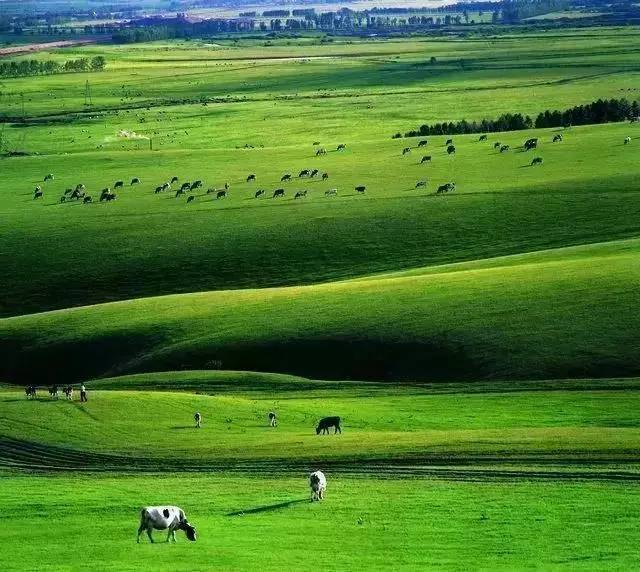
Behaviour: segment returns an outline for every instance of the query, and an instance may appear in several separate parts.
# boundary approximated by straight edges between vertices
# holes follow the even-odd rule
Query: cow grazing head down
[[[196,530],[197,529],[190,524],[191,523],[185,522],[184,522],[181,527],[185,532],[187,539],[195,542],[197,538]]]

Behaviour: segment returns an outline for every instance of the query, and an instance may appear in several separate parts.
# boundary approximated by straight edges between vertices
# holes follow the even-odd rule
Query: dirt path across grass
[[[22,55],[52,49],[85,45],[97,43],[99,39],[91,37],[80,38],[80,39],[38,43],[18,45],[0,48],[0,57]]]

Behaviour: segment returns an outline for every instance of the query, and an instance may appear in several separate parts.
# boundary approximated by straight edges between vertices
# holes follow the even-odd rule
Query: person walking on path
[[[87,402],[87,394],[85,384],[84,386],[84,382],[81,386],[80,391],[80,401],[83,402]]]
[[[198,412],[196,412],[194,416],[194,419],[196,424],[196,428],[200,428],[201,426],[202,417],[200,413]]]

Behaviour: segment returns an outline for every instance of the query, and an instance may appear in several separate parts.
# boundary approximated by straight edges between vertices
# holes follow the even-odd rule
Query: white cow
[[[187,520],[184,512],[181,508],[174,506],[152,506],[141,509],[141,517],[140,524],[137,535],[137,542],[139,543],[141,534],[145,529],[150,540],[153,544],[152,530],[168,530],[166,543],[172,539],[176,543],[175,530],[184,530],[187,537],[190,541],[196,541],[196,530]]]
[[[309,479],[310,486],[311,490],[311,501],[318,500],[323,500],[326,489],[327,483],[325,475],[319,470],[310,474]]]

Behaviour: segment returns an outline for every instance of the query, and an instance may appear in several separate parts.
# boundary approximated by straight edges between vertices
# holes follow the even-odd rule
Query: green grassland
[[[29,444],[43,443],[52,446],[49,454],[40,450],[42,468],[57,468],[69,464],[82,469],[121,467],[233,467],[239,463],[246,468],[267,460],[273,468],[308,467],[315,463],[357,470],[362,463],[401,463],[417,469],[426,465],[458,465],[467,461],[488,465],[553,463],[572,471],[587,469],[596,462],[633,464],[640,441],[640,423],[635,415],[639,397],[637,380],[602,380],[597,388],[588,379],[574,385],[547,383],[547,388],[513,384],[508,392],[498,385],[474,392],[466,385],[452,385],[446,393],[424,386],[388,386],[357,383],[326,385],[318,381],[310,390],[308,382],[268,376],[248,389],[246,385],[235,386],[242,373],[183,372],[88,383],[92,397],[87,405],[42,396],[38,401],[26,400],[22,392],[3,392],[0,396],[4,416],[0,421],[0,435]],[[343,435],[317,436],[314,429],[319,418],[338,413],[344,420]],[[34,459],[18,454],[14,440],[1,444],[4,455],[19,465],[36,463]],[[197,394],[153,389],[168,379],[185,387],[195,382],[201,388]],[[193,411],[201,411],[205,423],[200,431],[192,426]],[[266,412],[278,411],[279,428],[268,427]],[[155,422],[149,430],[150,411]],[[99,389],[105,382],[111,391]],[[122,381],[127,390],[116,389]]]
[[[356,569],[629,570],[637,563],[640,339],[637,286],[640,281],[640,123],[624,123],[564,128],[562,143],[551,143],[555,129],[455,137],[456,155],[447,156],[444,135],[417,149],[418,139],[390,138],[425,123],[562,109],[602,98],[638,96],[640,38],[631,27],[482,37],[380,39],[322,38],[218,40],[72,48],[37,55],[38,59],[106,56],[109,67],[101,73],[6,79],[0,84],[1,147],[29,154],[0,157],[0,507],[11,550],[2,556],[4,569],[79,570],[209,569],[240,570]],[[134,546],[139,507],[154,503],[182,505],[201,533],[197,544]],[[89,386],[89,403],[49,399],[44,386],[83,381]],[[176,175],[182,181],[203,180],[193,202],[153,190]],[[330,478],[325,502],[309,504],[306,473],[318,467]],[[325,415],[342,416],[343,435],[316,436],[314,426]],[[84,183],[95,203],[59,202],[63,191]],[[124,179],[115,203],[97,203],[99,191]],[[299,170],[317,168],[328,180],[296,178]],[[27,401],[21,385],[38,384],[41,397]],[[534,153],[519,148],[529,136],[541,140]],[[455,180],[456,192],[436,195],[438,185]],[[266,412],[278,411],[279,427],[268,428]],[[227,199],[205,192],[229,184]],[[205,416],[201,430],[192,426],[197,409]],[[511,145],[508,153],[494,151],[495,141]],[[85,106],[85,81],[90,81],[91,103]],[[44,199],[32,199],[36,184],[44,189]],[[329,152],[316,158],[314,141]],[[270,197],[282,185],[285,198]]]
[[[593,380],[515,384],[506,392],[502,383],[478,385],[390,386],[381,384],[327,383],[281,376],[228,372],[180,372],[91,381],[88,404],[43,398],[27,402],[19,391],[1,392],[0,492],[9,550],[4,557],[4,569],[84,569],[91,565],[114,570],[155,569],[158,559],[175,569],[299,569],[300,563],[332,569],[435,569],[458,570],[478,568],[513,570],[534,566],[543,569],[629,569],[637,557],[637,450],[640,437],[637,418],[638,380]],[[175,546],[134,545],[139,506],[171,502],[183,507],[198,529],[199,541],[191,545],[181,536]],[[320,466],[329,477],[328,498],[321,504],[309,504],[305,473]],[[318,416],[339,412],[345,420],[343,435],[316,436],[313,428]],[[268,428],[265,413],[274,408],[279,414],[279,427]],[[193,410],[203,412],[203,428],[192,427]],[[154,389],[164,387],[198,389],[198,394]]]
[[[156,570],[159,565],[175,570],[204,569],[229,570],[297,570],[311,567],[332,570],[350,570],[365,566],[371,570],[466,570],[470,567],[495,570],[527,569],[622,570],[634,568],[637,557],[637,489],[614,483],[577,483],[557,485],[548,482],[482,483],[335,477],[330,482],[325,503],[308,504],[306,485],[303,477],[233,477],[201,474],[172,476],[23,476],[0,480],[3,517],[13,523],[5,531],[5,545],[14,547],[2,557],[5,570],[83,570],[98,567],[102,570]],[[140,505],[164,503],[169,497],[183,507],[198,530],[199,540],[191,545],[180,532],[176,545],[134,543]],[[162,533],[155,533],[156,541],[164,540]],[[29,542],[24,541],[24,531],[29,530]]]
[[[495,134],[481,144],[477,135],[456,137],[456,156],[446,156],[443,137],[432,137],[423,154],[415,139],[392,140],[390,135],[427,121],[492,116],[509,111],[532,113],[611,96],[634,97],[639,43],[630,29],[558,34],[443,40],[339,40],[323,46],[316,37],[277,41],[266,49],[259,40],[167,43],[118,47],[96,46],[60,50],[51,57],[67,58],[105,53],[110,66],[102,73],[4,80],[2,100],[9,116],[22,104],[17,95],[24,92],[26,121],[3,128],[5,142],[38,155],[2,159],[0,251],[6,252],[0,310],[5,317],[59,309],[63,312],[1,321],[4,378],[19,382],[41,376],[47,364],[56,363],[52,377],[81,377],[178,368],[202,369],[212,359],[224,361],[224,368],[284,372],[319,378],[417,379],[496,376],[503,378],[594,377],[638,374],[632,285],[637,279],[636,243],[605,243],[637,237],[640,211],[637,145],[622,145],[625,136],[635,137],[639,125],[621,124],[570,128],[561,144],[550,143],[555,130]],[[100,188],[140,176],[142,185],[122,188],[115,203],[86,205],[58,202],[64,189],[83,182],[96,200]],[[152,191],[173,176],[205,182],[194,203]],[[518,148],[528,136],[540,136],[542,167],[530,167],[532,155]],[[269,198],[286,171],[295,175],[282,201]],[[329,173],[329,181],[295,179],[304,167]],[[49,171],[57,177],[44,185],[45,199],[34,202],[31,191]],[[229,198],[218,201],[204,189],[230,183]],[[85,79],[92,81],[92,109],[82,114]],[[501,269],[502,257],[522,253],[535,257]],[[435,196],[437,186],[451,180],[458,184],[455,194]],[[126,300],[130,302],[69,313],[66,308]],[[362,364],[362,356],[384,346],[379,363]],[[593,244],[574,260],[575,251],[537,252]],[[127,139],[117,136],[121,129],[154,139]],[[492,146],[497,139],[513,149],[500,155]],[[459,261],[476,264],[473,270],[445,266]],[[330,151],[316,159],[315,140]],[[292,198],[301,188],[310,190],[307,199]],[[357,197],[354,188],[365,183],[367,195]],[[267,190],[266,198],[253,199],[257,187]],[[431,164],[419,165],[422,154],[432,155]],[[338,197],[324,197],[329,188],[338,188]],[[153,298],[178,293],[191,294],[180,298]],[[257,174],[256,184],[244,181],[249,173]],[[343,281],[374,276],[355,285]],[[339,351],[328,364],[326,350]],[[392,278],[378,274],[412,271]],[[338,143],[347,143],[347,151],[335,152]],[[300,351],[271,351],[286,346]]]

